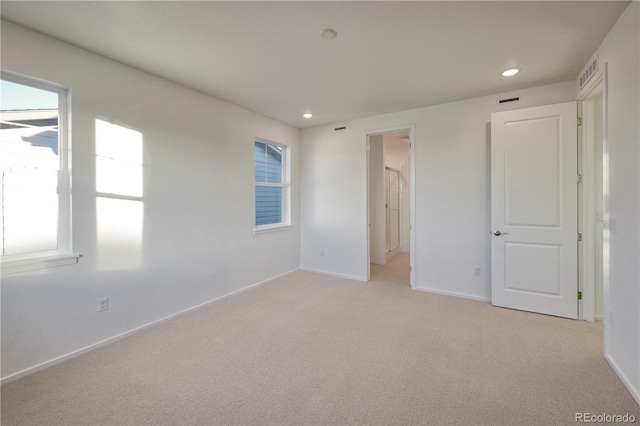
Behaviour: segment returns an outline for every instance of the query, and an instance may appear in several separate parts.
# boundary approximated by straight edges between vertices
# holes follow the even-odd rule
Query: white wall
[[[299,264],[299,130],[259,115],[6,22],[2,21],[2,65],[4,69],[59,83],[72,88],[73,206],[74,250],[82,254],[79,264],[2,277],[2,377],[6,379],[136,328],[297,268]],[[145,167],[142,223],[124,223],[126,218],[107,225],[108,218],[123,211],[98,211],[106,203],[96,195],[95,142],[95,119],[106,120],[143,133]],[[253,143],[256,136],[290,145],[292,157],[293,229],[254,236]],[[116,234],[119,226],[128,228],[138,236],[115,244],[105,244],[103,240]],[[98,314],[98,298],[109,297],[109,310]],[[134,259],[120,256],[122,252],[133,254]]]
[[[489,125],[491,112],[564,102],[575,99],[573,81],[557,84],[346,122],[302,130],[301,162],[302,166],[302,222],[301,261],[302,267],[360,279],[366,279],[366,132],[370,130],[415,124],[415,169],[416,217],[414,222],[416,239],[415,285],[419,288],[484,300],[490,297],[489,257],[490,253],[489,150]],[[520,102],[498,105],[498,99],[520,96]],[[475,265],[482,267],[482,277],[474,277]],[[333,131],[338,125],[346,126],[346,130]],[[319,257],[320,248],[325,250],[325,257]]]
[[[601,66],[606,63],[608,70],[608,81],[605,103],[607,108],[606,126],[605,157],[608,162],[608,186],[605,190],[605,211],[610,217],[618,220],[618,231],[605,232],[605,271],[608,263],[608,280],[605,272],[605,299],[609,312],[604,312],[605,322],[605,355],[640,404],[640,166],[640,3],[632,2],[609,33],[598,50]]]

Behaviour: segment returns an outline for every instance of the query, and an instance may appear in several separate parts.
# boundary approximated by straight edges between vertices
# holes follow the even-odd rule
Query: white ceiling
[[[575,78],[627,5],[629,1],[517,1],[309,2],[241,2],[183,1],[165,2],[111,1],[33,2],[2,0],[1,16],[5,19],[300,128],[399,111]],[[318,32],[327,26],[339,32],[336,40],[328,41],[318,38]],[[522,73],[509,79],[500,76],[500,71],[513,66],[522,67]],[[315,117],[307,121],[300,115],[311,110]]]

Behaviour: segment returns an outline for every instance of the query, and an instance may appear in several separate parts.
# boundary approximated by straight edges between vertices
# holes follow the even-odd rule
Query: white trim
[[[580,286],[583,296],[580,306],[580,319],[591,322],[595,321],[595,272],[594,267],[596,234],[595,233],[596,222],[595,199],[595,137],[594,132],[595,120],[593,98],[582,101],[582,116],[581,147],[581,165],[582,184],[580,190],[581,201],[580,208],[581,232],[583,236],[583,240],[580,246]]]
[[[607,224],[609,219],[609,170],[608,172],[609,163],[608,159],[609,155],[608,124],[608,63],[604,61],[602,70],[603,74],[602,92],[603,124],[603,200],[603,209],[604,223]],[[606,225],[603,231],[603,275],[602,279],[603,291],[603,327],[604,331],[603,346],[603,353],[607,358],[609,342],[608,322],[609,302],[609,286],[610,282],[609,277],[609,247],[607,242],[609,237],[608,233],[609,231]]]
[[[341,278],[358,281],[369,281],[364,277],[357,276],[351,275],[338,273],[321,270],[303,267],[300,267],[299,270],[307,272],[317,273],[319,274]]]
[[[2,69],[0,72],[0,79],[7,80],[19,84],[28,86],[34,88],[57,93],[65,92],[70,89],[66,86],[53,82],[35,77],[29,76],[11,71]]]
[[[366,245],[365,243],[366,251],[366,280],[369,281],[370,279],[371,250],[371,227],[370,223],[371,221],[369,203],[370,205],[370,180],[371,146],[370,137],[365,132],[366,146],[366,154],[365,171],[366,175],[365,180],[365,199],[366,205],[365,210],[366,218]]]
[[[58,242],[57,248],[52,256],[51,251],[45,252],[36,252],[26,256],[18,255],[3,256],[1,269],[3,275],[51,267],[67,265],[77,263],[79,255],[73,254],[72,221],[71,164],[71,91],[69,87],[41,79],[4,70],[0,70],[0,79],[22,85],[57,94],[58,98],[57,114],[58,118],[58,151],[59,155],[58,178],[58,197],[59,201],[57,238]]]
[[[274,187],[283,188],[284,184],[283,183],[265,182],[255,182],[255,186]]]
[[[579,318],[591,322],[595,321],[595,273],[594,269],[595,247],[595,199],[594,148],[595,144],[594,133],[594,106],[592,100],[585,100],[581,104],[582,129],[579,133],[581,140],[581,162],[579,163],[582,180],[579,191],[580,195],[579,217],[581,224],[580,231],[583,237],[582,244],[579,245],[580,266],[579,273],[580,280],[579,285],[583,295],[582,300],[579,304]]]
[[[275,276],[224,295],[199,304],[140,326],[87,346],[25,369],[2,378],[0,382],[3,385],[10,382],[45,369],[52,366],[102,347],[157,325],[217,302],[234,295],[239,294],[296,271],[298,268]]]
[[[366,262],[365,269],[367,282],[370,278],[370,252],[369,229],[369,181],[369,136],[395,132],[405,130],[409,130],[410,151],[410,206],[409,219],[410,231],[409,235],[410,243],[410,284],[412,289],[416,289],[415,285],[416,279],[416,237],[415,220],[416,216],[415,203],[416,198],[415,177],[416,169],[415,164],[416,134],[415,130],[416,124],[408,124],[375,129],[364,130],[364,149],[366,157],[364,192],[366,200],[363,213],[365,230],[367,255],[365,256]]]
[[[277,224],[263,225],[254,228],[254,235],[257,235],[267,233],[275,232],[279,231],[288,230],[293,228],[293,224],[285,224],[279,223]]]
[[[282,143],[269,140],[255,135],[254,140],[254,147],[256,142],[268,145],[273,145],[282,148],[281,183],[265,182],[258,182],[254,180],[254,235],[266,232],[270,232],[282,229],[287,229],[292,226],[291,221],[291,169],[290,165],[291,157],[291,146]],[[257,186],[272,187],[277,187],[282,188],[281,222],[275,224],[255,225],[255,212],[256,208],[255,197],[255,189]],[[255,157],[254,159],[254,174],[255,172]]]
[[[579,191],[581,199],[579,216],[581,223],[580,231],[583,236],[583,241],[580,247],[579,259],[580,263],[579,278],[579,288],[582,292],[583,298],[579,305],[579,318],[591,322],[596,321],[595,310],[595,272],[593,268],[595,255],[595,227],[596,223],[595,208],[595,159],[594,155],[595,143],[594,127],[595,121],[593,100],[595,96],[603,92],[602,83],[604,79],[604,72],[599,70],[579,94],[578,99],[581,110],[579,115],[582,119],[582,129],[578,132],[581,143],[581,160],[579,164],[582,177],[582,184]]]
[[[417,256],[416,229],[416,152],[416,139],[415,124],[410,126],[410,189],[410,270],[410,284],[413,289],[415,289],[416,283],[416,278],[417,264],[416,260]]]
[[[627,389],[631,394],[639,406],[640,404],[640,390],[634,387],[631,380],[625,375],[623,371],[611,357],[605,352],[604,356],[606,360],[614,371],[616,373]]]
[[[489,297],[485,297],[473,295],[468,294],[464,293],[453,292],[436,289],[427,286],[421,285],[417,285],[413,289],[420,291],[437,294],[454,297],[466,299],[483,302],[490,303],[492,299]]]
[[[69,265],[78,263],[78,259],[82,256],[79,254],[54,254],[56,255],[21,258],[23,259],[3,260],[0,266],[0,271],[2,276],[36,270]]]
[[[600,68],[599,59],[599,54],[597,51],[589,60],[586,66],[581,70],[576,79],[576,83],[578,96],[577,100],[581,101],[586,99],[590,97],[595,89],[597,89],[603,77],[603,68]],[[590,78],[583,88],[580,88],[579,84],[579,80],[582,75],[587,68],[590,67],[594,60],[598,61],[598,69]]]

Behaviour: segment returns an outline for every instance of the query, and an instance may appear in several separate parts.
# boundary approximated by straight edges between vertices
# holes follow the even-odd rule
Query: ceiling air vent
[[[597,55],[589,66],[588,66],[580,76],[579,81],[579,88],[581,89],[585,87],[585,86],[598,71],[599,63],[599,59]]]

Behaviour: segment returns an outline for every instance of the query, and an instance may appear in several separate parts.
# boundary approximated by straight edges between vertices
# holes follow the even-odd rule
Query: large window
[[[256,138],[254,146],[255,182],[255,221],[256,231],[275,229],[290,225],[289,202],[288,157],[288,148],[283,145]]]
[[[28,269],[28,264],[40,267],[57,265],[75,262],[77,257],[71,255],[70,212],[70,182],[68,156],[67,123],[67,90],[57,85],[2,71],[0,85],[0,171],[1,175],[0,196],[2,202],[0,247],[3,274]]]

